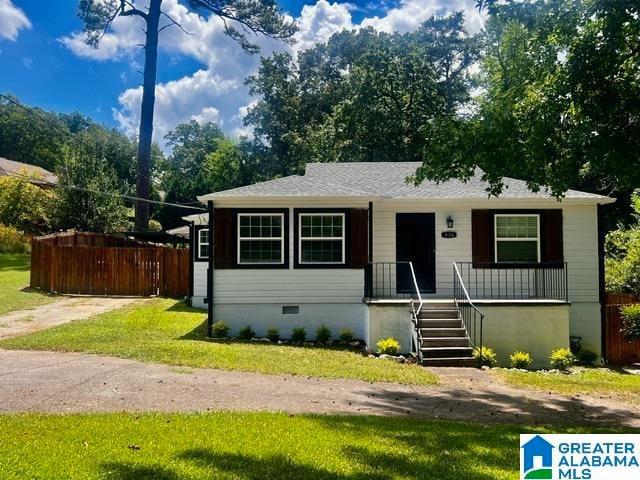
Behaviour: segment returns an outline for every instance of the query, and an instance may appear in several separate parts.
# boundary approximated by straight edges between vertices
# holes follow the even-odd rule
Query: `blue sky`
[[[14,94],[27,104],[62,112],[79,111],[107,125],[120,128],[130,134],[136,131],[140,97],[140,71],[142,61],[139,26],[129,18],[118,19],[113,32],[107,35],[98,51],[86,46],[82,40],[82,25],[76,14],[78,0],[37,1],[27,0],[0,0],[0,92]],[[242,125],[242,117],[253,100],[242,83],[245,77],[255,72],[260,57],[246,55],[224,35],[218,19],[201,17],[187,11],[178,0],[163,0],[163,6],[194,35],[188,36],[173,27],[161,33],[155,125],[155,136],[162,144],[162,137],[178,123],[192,119],[200,121],[217,121],[229,133],[236,136],[251,133]],[[325,40],[333,33],[346,28],[353,29],[366,24],[383,31],[411,31],[432,14],[443,14],[450,10],[465,9],[469,31],[480,29],[483,21],[473,8],[474,0],[279,0],[282,9],[296,20],[300,28],[295,46],[290,47],[262,38],[257,39],[265,56],[276,50],[290,49],[293,53]],[[144,5],[145,0],[138,0],[136,5]]]

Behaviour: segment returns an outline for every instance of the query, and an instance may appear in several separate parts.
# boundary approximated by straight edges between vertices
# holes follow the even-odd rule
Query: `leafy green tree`
[[[640,294],[640,191],[636,191],[631,198],[631,205],[634,212],[635,223],[627,228],[623,226],[607,234],[605,244],[606,257],[605,262],[605,280],[607,289],[611,291]]]
[[[424,127],[440,116],[451,115],[469,99],[470,78],[468,69],[478,56],[475,42],[464,33],[464,16],[459,12],[446,17],[429,19],[415,32],[401,35],[380,33],[372,29],[363,29],[357,32],[346,31],[333,35],[328,42],[302,52],[296,60],[287,54],[276,54],[262,62],[257,75],[248,79],[251,93],[261,98],[246,118],[247,123],[254,126],[256,136],[267,144],[277,164],[266,166],[273,176],[300,173],[306,161],[377,161],[420,160],[424,146]]]
[[[173,153],[168,157],[161,178],[159,187],[164,193],[164,199],[171,203],[198,205],[196,197],[208,193],[233,188],[271,177],[261,169],[267,155],[261,146],[247,140],[234,141],[226,137],[218,125],[209,122],[201,124],[195,121],[179,125],[165,137]],[[159,209],[155,216],[166,229],[182,224],[181,216],[192,214],[192,210],[166,206]]]
[[[480,84],[483,92],[470,109],[471,114],[445,117],[429,126],[423,164],[416,177],[417,181],[431,179],[468,178],[478,165],[482,168],[491,184],[491,193],[498,194],[502,191],[501,176],[514,176],[527,180],[532,190],[548,184],[553,194],[560,196],[569,188],[586,188],[604,193],[629,191],[640,184],[640,84],[637,77],[640,66],[640,2],[628,0],[605,0],[575,1],[571,0],[523,1],[509,0],[504,2],[477,2],[487,7],[490,17],[482,39],[484,55],[481,64]]]
[[[98,124],[92,123],[84,129],[75,134],[74,139],[76,144],[81,146],[88,156],[89,155],[103,159],[113,168],[118,179],[133,187],[126,190],[133,190],[136,180],[136,145],[134,141],[116,129],[108,129]]]
[[[204,174],[208,191],[213,192],[238,187],[250,183],[252,179],[248,157],[240,146],[231,140],[226,138],[219,141],[216,150],[208,154],[206,157],[204,168]]]
[[[69,140],[68,128],[55,113],[45,111],[36,107],[31,108],[32,113],[18,105],[20,100],[12,96],[13,103],[0,97],[0,156],[16,161],[36,165],[54,172],[61,153],[62,146]]]
[[[121,197],[120,185],[114,170],[103,158],[97,157],[80,148],[72,149],[66,146],[63,150],[63,162],[57,172],[59,180],[59,198],[54,213],[55,224],[58,229],[66,230],[71,229],[102,233],[110,233],[124,231],[130,227],[127,217],[127,209]]]
[[[167,200],[174,203],[186,203],[195,202],[195,196],[210,192],[207,182],[204,169],[208,155],[216,151],[220,143],[225,137],[219,126],[210,122],[202,124],[192,120],[188,123],[181,124],[166,135],[167,144],[172,150],[172,154],[168,157],[163,187],[167,194]]]
[[[29,234],[40,234],[48,232],[50,228],[50,213],[58,197],[53,190],[43,189],[31,183],[28,176],[0,177],[0,224],[10,226]]]
[[[150,197],[152,141],[159,34],[163,29],[173,25],[182,28],[172,17],[162,10],[162,0],[149,0],[146,11],[139,9],[130,0],[79,0],[79,15],[84,23],[87,43],[97,47],[103,36],[117,17],[134,17],[144,22],[145,26],[143,86],[137,158],[137,196],[146,199]],[[181,5],[195,12],[206,12],[223,19],[226,34],[236,41],[245,52],[255,53],[259,50],[257,45],[249,40],[248,33],[258,34],[277,39],[288,40],[296,30],[294,24],[280,13],[275,0],[185,0]],[[136,202],[136,229],[147,230],[149,218],[149,204],[145,202]]]

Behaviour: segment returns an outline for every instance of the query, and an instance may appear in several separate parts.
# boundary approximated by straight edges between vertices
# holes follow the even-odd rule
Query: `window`
[[[299,264],[345,264],[345,239],[344,232],[345,214],[307,213],[301,213],[299,216]]]
[[[284,264],[284,214],[238,214],[238,264]]]
[[[209,229],[200,229],[198,235],[198,258],[208,258],[209,254],[209,244],[210,246],[209,237]]]
[[[495,217],[495,257],[497,262],[503,262],[526,263],[539,262],[540,254],[540,219],[539,215],[496,214]]]

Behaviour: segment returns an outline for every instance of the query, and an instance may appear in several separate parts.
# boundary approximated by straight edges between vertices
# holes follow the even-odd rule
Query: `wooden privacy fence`
[[[636,341],[630,342],[626,340],[621,332],[622,326],[622,320],[620,310],[621,306],[640,302],[640,299],[631,294],[607,293],[605,297],[605,325],[606,359],[609,364],[616,365],[627,365],[640,362],[640,341]]]
[[[151,245],[124,238],[87,234],[66,234],[57,236],[34,238],[32,242],[31,261],[31,287],[51,292],[70,294],[145,296],[158,295],[179,298],[188,295],[189,285],[189,250],[162,246]]]

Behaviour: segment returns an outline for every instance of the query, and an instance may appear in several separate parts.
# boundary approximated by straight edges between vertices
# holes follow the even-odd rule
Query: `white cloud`
[[[313,47],[315,44],[325,42],[335,33],[342,30],[356,28],[352,21],[349,4],[330,3],[326,0],[319,0],[313,5],[305,5],[302,9],[300,16],[296,19],[299,29],[295,36],[296,42],[294,48],[299,51]]]
[[[396,31],[403,33],[417,29],[421,23],[433,15],[443,16],[453,11],[463,10],[465,14],[466,26],[469,33],[474,33],[480,30],[483,26],[482,16],[475,7],[475,0],[402,0],[398,6],[387,11],[385,16],[376,16],[364,19],[360,25],[365,26],[371,26],[377,30],[389,33]]]
[[[156,88],[156,96],[154,120],[154,137],[162,146],[164,135],[178,124],[192,120],[200,122],[212,121],[220,123],[226,118],[231,118],[237,109],[237,102],[245,103],[250,99],[247,93],[240,89],[241,83],[235,80],[225,79],[217,75],[211,70],[198,70],[195,74],[165,83],[158,84]],[[132,134],[137,134],[140,112],[140,106],[142,95],[142,86],[126,90],[119,96],[118,100],[120,107],[113,110],[115,118],[123,129]]]
[[[179,23],[191,36],[173,25],[161,32],[159,47],[165,54],[165,61],[173,61],[182,56],[198,61],[202,66],[195,73],[157,86],[154,122],[154,139],[162,145],[164,135],[179,123],[193,119],[200,122],[215,121],[224,126],[225,131],[235,136],[251,135],[251,130],[244,126],[242,121],[253,100],[243,84],[245,78],[255,73],[259,64],[259,56],[246,55],[235,42],[225,35],[223,23],[215,16],[203,17],[190,11],[177,0],[163,0],[163,10]],[[444,15],[453,10],[464,10],[467,18],[467,28],[472,33],[482,28],[482,17],[474,7],[474,0],[403,0],[384,15],[366,18],[359,24],[354,23],[351,13],[355,8],[353,4],[327,0],[318,0],[313,4],[304,6],[296,21],[300,30],[295,35],[296,43],[292,46],[260,36],[251,38],[261,46],[261,54],[267,56],[277,50],[287,50],[294,53],[326,41],[332,34],[345,29],[356,29],[368,26],[385,32],[414,30],[431,15]],[[139,46],[143,40],[140,18],[118,17],[114,22],[112,31],[105,35],[98,49],[87,46],[81,32],[75,32],[59,40],[77,55],[98,61],[127,60],[131,69],[130,74],[120,75],[123,82],[138,80],[139,76],[131,73],[141,69],[142,52]],[[142,89],[138,86],[124,91],[118,98],[119,107],[113,109],[114,117],[125,131],[132,134],[137,133]],[[147,0],[136,0],[136,6],[143,8]]]
[[[29,29],[33,26],[23,10],[13,5],[11,0],[0,0],[0,37],[14,42],[22,29]]]
[[[218,123],[222,126],[224,122],[220,117],[220,112],[217,108],[213,107],[205,107],[197,114],[191,116],[191,119],[201,124],[204,124],[209,122],[214,123]]]

